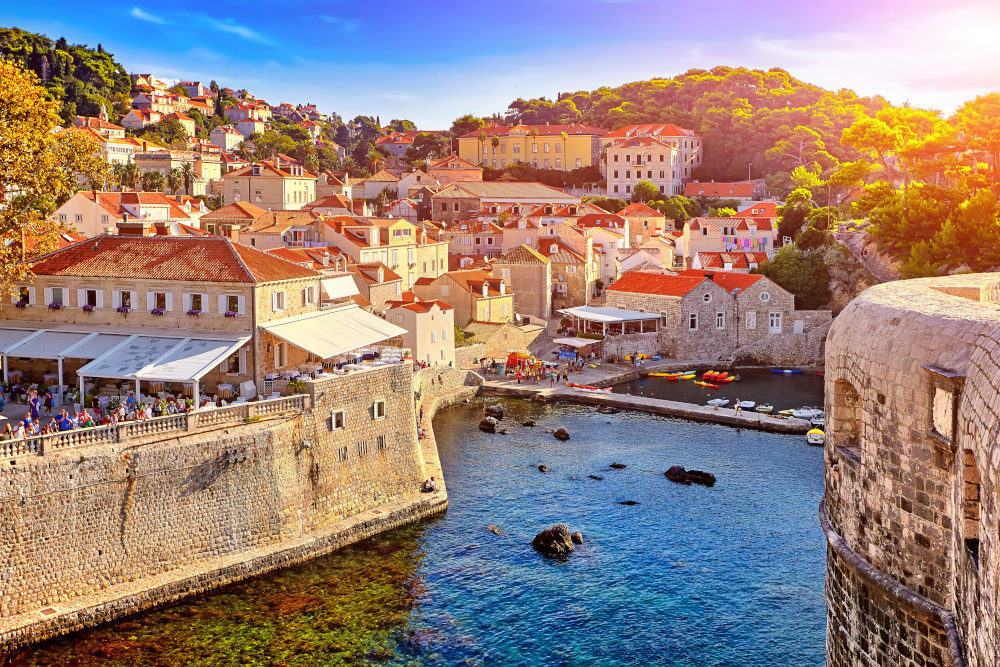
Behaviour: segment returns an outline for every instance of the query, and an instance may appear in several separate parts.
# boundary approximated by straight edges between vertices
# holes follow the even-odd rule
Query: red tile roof
[[[765,264],[768,260],[767,254],[762,252],[698,252],[697,257],[702,269],[725,269],[726,263],[730,264],[732,269],[749,269],[751,264]]]
[[[763,217],[772,218],[777,217],[777,204],[773,203],[767,202],[754,205],[737,213],[735,217]]]
[[[675,297],[681,297],[687,294],[705,281],[705,276],[692,275],[679,276],[637,271],[630,271],[621,276],[618,280],[607,288],[610,291],[624,292]]]
[[[574,123],[575,124],[522,124],[510,126],[504,125],[490,125],[483,128],[471,131],[461,136],[460,138],[479,137],[483,131],[488,136],[508,136],[514,128],[527,128],[528,131],[533,130],[537,132],[539,136],[559,136],[563,131],[570,135],[594,135],[603,136],[609,133],[606,129]]]
[[[674,124],[666,123],[668,124],[657,124],[631,125],[619,128],[607,134],[605,138],[612,138],[625,137],[637,135],[648,135],[670,137],[698,137],[699,135],[692,131],[678,126]]]
[[[265,214],[267,211],[248,202],[235,202],[205,214],[201,219],[207,221],[227,221],[231,220],[248,221],[255,221]]]
[[[710,182],[689,182],[685,184],[684,196],[689,197],[695,197],[699,196],[724,198],[728,197],[745,198],[753,198],[755,190],[755,184],[752,182],[736,182],[732,183]]]
[[[581,216],[576,222],[577,225],[584,227],[598,227],[605,228],[624,227],[627,221],[620,215],[608,213],[602,214],[589,214]]]
[[[689,269],[680,273],[678,277],[686,277],[694,279],[710,279],[731,293],[735,289],[743,290],[753,285],[764,277],[763,275],[723,271],[710,271]]]
[[[450,310],[454,308],[450,305],[440,300],[416,301],[391,300],[386,302],[385,308],[387,310],[395,308],[403,308],[415,312],[429,312],[435,304],[442,310]]]
[[[661,218],[666,217],[661,213],[653,209],[644,203],[633,203],[620,211],[619,211],[618,215],[625,217],[657,217]]]
[[[263,252],[217,237],[174,237],[112,236],[102,235],[45,255],[33,261],[32,270],[38,275],[51,275],[189,281],[232,283],[260,283],[318,276],[316,272]]]

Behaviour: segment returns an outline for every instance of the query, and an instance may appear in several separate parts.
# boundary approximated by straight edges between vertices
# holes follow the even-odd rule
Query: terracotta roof
[[[478,138],[483,131],[488,136],[509,136],[515,128],[523,129],[524,133],[513,133],[517,136],[527,136],[527,131],[536,131],[540,137],[560,136],[563,131],[570,135],[594,135],[603,136],[609,133],[606,129],[574,123],[575,124],[520,124],[511,126],[503,125],[491,125],[471,131],[461,136],[460,138]]]
[[[462,254],[448,253],[448,271],[456,271],[474,269],[485,269],[490,263],[491,257],[484,254]]]
[[[561,263],[582,263],[584,260],[584,256],[557,239],[547,238],[539,239],[539,252],[548,257],[554,262]]]
[[[450,155],[427,165],[427,169],[469,169],[482,170],[481,166],[458,156],[456,153]]]
[[[450,271],[442,275],[450,278],[465,290],[477,296],[482,296],[482,288],[484,284],[487,286],[487,296],[500,296],[499,286],[502,281],[500,278],[495,278],[485,271],[480,269]],[[505,293],[509,295],[513,293],[508,288]]]
[[[734,289],[744,290],[753,285],[765,277],[763,275],[723,271],[710,271],[689,269],[680,273],[680,276],[703,279],[704,278],[710,279],[731,293]]]
[[[350,198],[340,194],[329,195],[305,205],[304,208],[311,210],[317,208],[341,208],[351,210],[351,205],[352,201]]]
[[[399,178],[390,172],[384,169],[379,170],[379,171],[364,179],[364,182],[398,182]]]
[[[638,202],[640,203],[632,203],[617,214],[623,217],[653,217],[664,218],[665,216],[661,213],[650,207],[644,203]]]
[[[229,221],[233,220],[244,221],[255,221],[267,213],[267,211],[248,202],[235,202],[203,215],[201,219],[205,221]]]
[[[577,203],[578,198],[554,187],[535,182],[493,181],[471,181],[451,184],[441,190],[433,197],[477,198],[488,201],[499,199],[518,199],[538,203],[557,201],[564,204],[568,200]]]
[[[610,291],[614,291],[674,297],[681,297],[687,294],[705,281],[705,277],[700,275],[668,275],[636,271],[629,271],[623,275],[613,284],[606,288]]]
[[[768,202],[767,202],[754,205],[737,213],[735,217],[765,217],[770,218],[777,217],[777,204]]]
[[[413,139],[402,134],[394,132],[390,134],[383,136],[376,140],[376,144],[413,144]]]
[[[358,264],[350,264],[347,268],[360,277],[369,284],[379,284],[377,277],[379,268],[383,269],[383,283],[392,281],[401,280],[400,276],[394,272],[386,264],[379,262],[369,262]]]
[[[720,230],[724,227],[732,227],[739,230],[748,230],[750,225],[755,225],[758,231],[772,231],[774,227],[770,219],[766,218],[717,217],[699,217],[690,219],[687,223],[691,230],[699,230],[705,228],[712,230]]]
[[[553,260],[527,245],[522,244],[503,255],[502,255],[495,260],[495,264],[548,264]]]
[[[603,228],[624,227],[627,221],[622,216],[605,212],[604,214],[587,214],[579,218],[575,223],[582,227],[599,227]]]
[[[689,182],[685,184],[684,196],[689,197],[695,197],[699,196],[724,198],[728,197],[745,198],[749,198],[754,196],[755,186],[754,182],[736,182],[732,183],[710,182]]]
[[[33,261],[32,270],[38,275],[49,275],[190,281],[233,283],[258,283],[319,276],[316,272],[221,237],[174,237],[114,236],[102,235],[45,255]]]
[[[351,258],[336,247],[316,247],[312,248],[290,247],[278,247],[266,250],[265,252],[313,269],[320,272],[326,272],[335,271],[338,258],[345,260],[342,264],[345,268]],[[324,265],[323,260],[324,255],[328,256],[328,264]]]
[[[749,269],[751,264],[763,264],[768,261],[768,257],[766,253],[760,252],[697,252],[697,258],[699,263],[703,269],[725,269],[726,263],[730,264],[732,269]]]
[[[676,149],[676,145],[654,137],[644,136],[638,136],[634,137],[618,138],[607,144],[613,148],[648,148],[652,147],[664,149]]]
[[[686,129],[670,123],[664,124],[654,124],[634,125],[624,126],[606,134],[604,138],[612,138],[625,137],[637,135],[647,135],[671,137],[699,137],[694,131]]]
[[[129,214],[130,220],[134,220],[133,216],[123,206],[124,204],[141,206],[145,205],[168,206],[170,210],[169,218],[173,220],[187,220],[191,217],[183,210],[178,202],[160,192],[97,192],[95,201],[95,192],[88,190],[83,190],[78,193],[90,201],[94,201],[104,209],[117,218],[121,219],[125,214]]]
[[[231,171],[224,175],[224,177],[235,177],[252,176],[253,167],[258,165],[263,167],[262,172],[266,172],[266,175],[275,176],[279,176],[285,178],[309,178],[316,179],[314,175],[304,170],[300,176],[296,176],[285,170],[276,168],[272,162],[268,161],[262,161],[264,162],[254,163],[242,168]]]
[[[269,211],[255,220],[253,224],[241,229],[241,233],[259,233],[280,234],[295,226],[312,226],[318,217],[310,211],[298,210],[283,210],[281,211]]]
[[[122,126],[114,124],[102,119],[95,117],[91,117],[77,116],[72,125],[86,127],[99,130],[118,130],[125,131]]]
[[[450,305],[440,300],[416,301],[410,301],[392,300],[385,303],[386,310],[397,308],[403,308],[415,312],[428,312],[436,305],[442,310],[450,310],[454,308]]]

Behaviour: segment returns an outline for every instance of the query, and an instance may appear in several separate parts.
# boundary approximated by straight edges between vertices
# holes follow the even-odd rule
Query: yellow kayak
[[[684,375],[680,376],[680,379],[688,380],[696,377],[696,374],[686,374],[688,375]]]
[[[652,373],[648,373],[649,377],[667,377],[665,378],[678,377],[680,374],[670,373],[658,373],[654,372]]]

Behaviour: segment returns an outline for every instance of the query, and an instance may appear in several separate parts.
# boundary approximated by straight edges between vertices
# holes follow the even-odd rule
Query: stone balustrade
[[[112,444],[156,435],[185,432],[204,427],[245,423],[256,417],[262,417],[290,411],[303,411],[307,406],[305,394],[296,395],[201,410],[138,421],[121,422],[114,425],[104,425],[12,440],[0,441],[0,458],[11,458],[45,455],[54,452],[105,443]]]

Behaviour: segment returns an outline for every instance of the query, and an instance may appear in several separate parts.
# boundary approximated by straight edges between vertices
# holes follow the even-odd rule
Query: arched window
[[[979,563],[980,529],[980,475],[975,456],[973,450],[965,449],[964,454],[965,459],[964,472],[964,493],[963,508],[964,530],[964,543],[969,554],[978,569]]]

